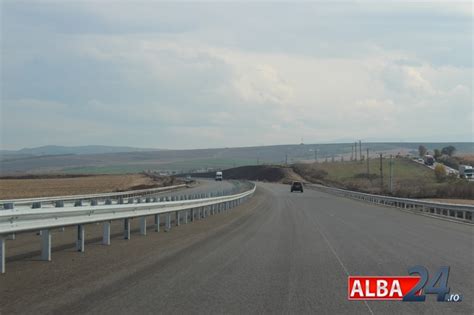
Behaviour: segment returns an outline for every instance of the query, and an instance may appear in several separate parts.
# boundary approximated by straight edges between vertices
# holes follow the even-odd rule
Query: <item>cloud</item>
[[[2,145],[9,148],[47,144],[110,144],[178,148],[289,143],[299,142],[302,136],[307,143],[345,138],[413,139],[430,138],[440,125],[445,127],[439,132],[440,141],[472,139],[472,29],[472,16],[466,15],[466,7],[443,11],[446,5],[392,3],[390,11],[384,5],[311,3],[301,4],[242,4],[212,5],[145,3],[135,5],[111,2],[107,7],[88,2],[84,4],[48,6],[7,3],[4,10],[5,42],[2,47]],[[90,27],[77,26],[69,21],[90,21]]]

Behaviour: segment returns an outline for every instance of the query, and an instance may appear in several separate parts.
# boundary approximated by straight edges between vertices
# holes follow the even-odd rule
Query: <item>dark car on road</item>
[[[300,182],[296,181],[291,184],[291,192],[296,191],[301,191],[299,192],[303,193],[303,184]]]

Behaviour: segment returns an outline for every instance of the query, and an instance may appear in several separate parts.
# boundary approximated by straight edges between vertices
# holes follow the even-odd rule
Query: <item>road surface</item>
[[[180,226],[168,233],[150,233],[146,236],[134,236],[130,241],[113,238],[111,246],[89,245],[84,254],[66,250],[54,252],[52,263],[24,260],[14,261],[7,265],[8,271],[0,280],[0,310],[6,312],[123,314],[128,313],[197,313],[206,314],[279,313],[382,314],[390,313],[439,314],[456,313],[473,314],[474,308],[473,226],[450,222],[343,198],[309,189],[302,193],[290,193],[287,185],[259,183],[256,194],[251,200],[227,213],[217,215],[189,224]],[[423,264],[432,274],[441,266],[451,266],[449,284],[452,293],[463,293],[464,301],[460,303],[435,303],[435,296],[428,295],[425,303],[382,301],[364,302],[347,300],[347,275],[406,275],[408,267]]]

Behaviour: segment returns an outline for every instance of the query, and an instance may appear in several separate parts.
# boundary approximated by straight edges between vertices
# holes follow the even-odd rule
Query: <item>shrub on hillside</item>
[[[470,199],[474,199],[474,183],[466,181],[457,181],[456,183],[452,183],[446,184],[438,188],[436,192],[436,197],[443,198],[455,198]]]
[[[437,164],[434,170],[436,178],[439,182],[445,181],[447,177],[446,171],[445,167],[441,164]]]
[[[436,190],[431,183],[425,180],[416,180],[416,181],[409,179],[404,180],[400,181],[396,184],[393,195],[398,197],[407,198],[431,198],[436,196]]]

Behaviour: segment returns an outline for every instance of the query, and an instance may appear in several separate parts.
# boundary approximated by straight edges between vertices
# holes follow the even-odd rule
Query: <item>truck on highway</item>
[[[474,179],[474,170],[472,166],[468,165],[460,165],[459,168],[459,174],[460,178],[473,179]]]
[[[433,156],[429,155],[425,155],[423,158],[424,162],[424,164],[430,166],[434,165],[434,163],[435,161]]]
[[[218,181],[222,181],[223,179],[223,175],[222,171],[217,171],[216,173],[215,180]]]

